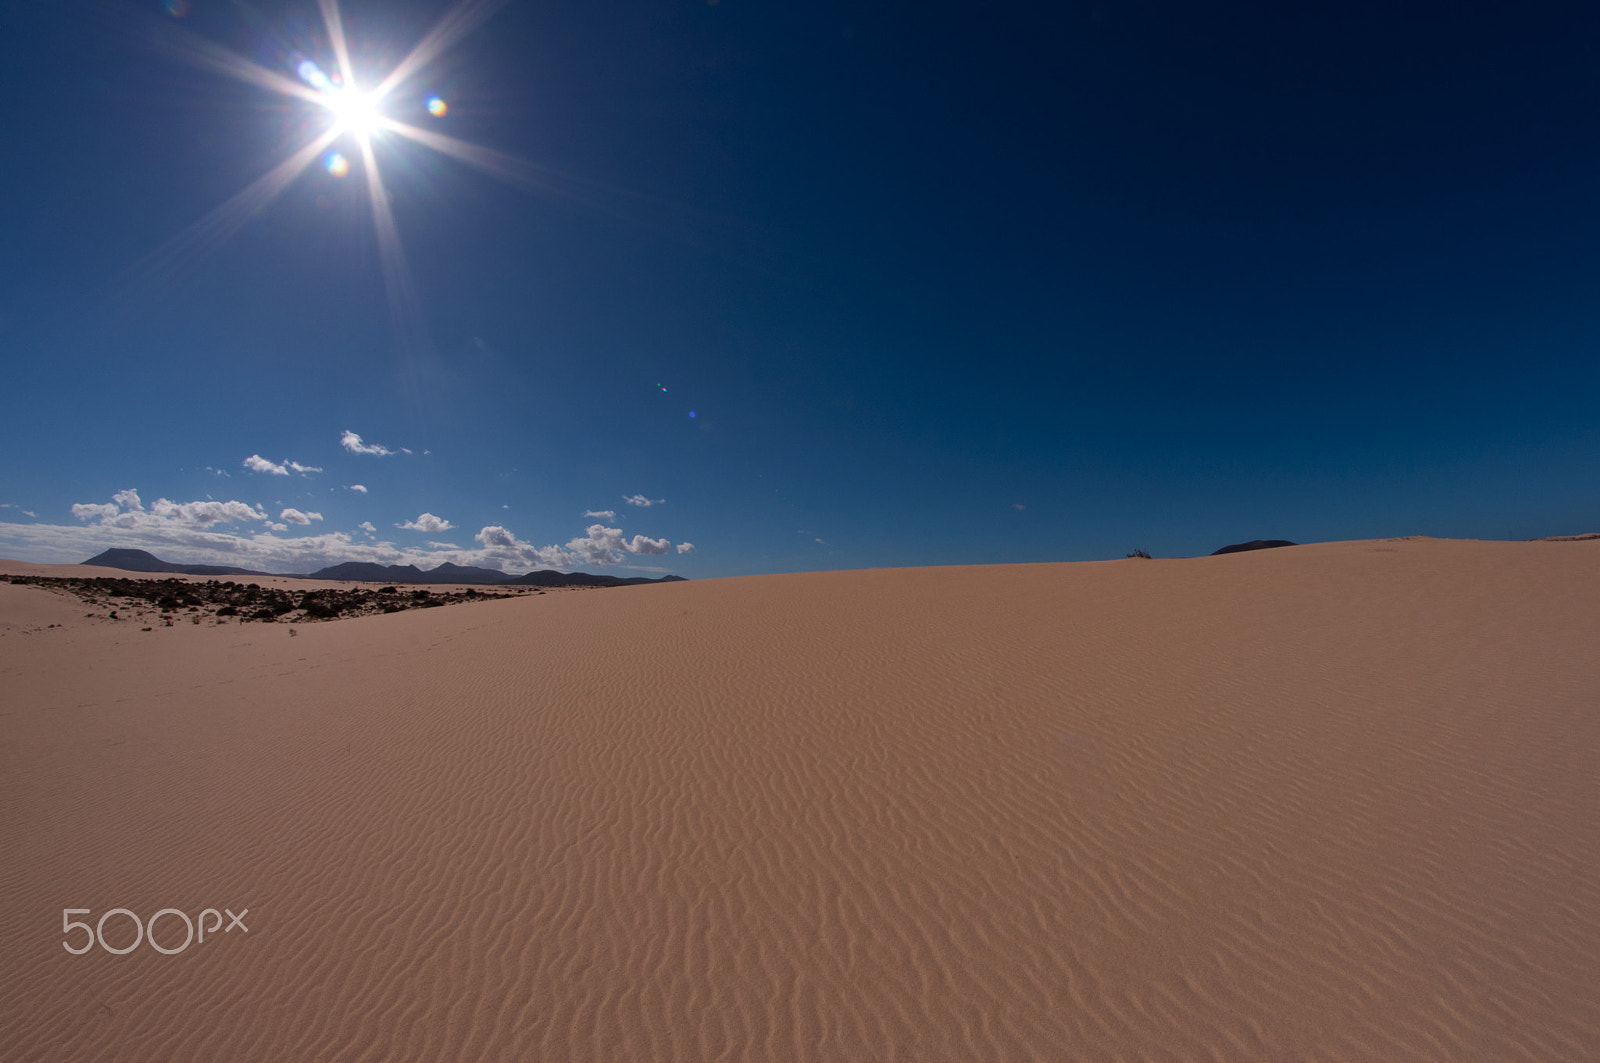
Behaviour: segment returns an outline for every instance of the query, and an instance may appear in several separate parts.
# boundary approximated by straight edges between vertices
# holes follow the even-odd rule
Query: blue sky
[[[8,402],[0,428],[0,556],[74,562],[109,546],[140,546],[166,558],[300,572],[345,559],[715,576],[833,568],[1193,555],[1253,537],[1310,541],[1402,535],[1517,538],[1600,529],[1596,341],[1600,339],[1599,14],[1588,4],[1174,3],[905,4],[701,2],[342,3],[356,89],[371,88],[436,26],[467,29],[379,105],[387,119],[483,148],[464,161],[382,128],[369,139],[394,230],[380,236],[358,135],[346,129],[306,166],[271,199],[224,206],[338,121],[303,74],[340,68],[316,2],[64,0],[1,11],[0,352]],[[288,96],[221,71],[242,59],[304,91]]]

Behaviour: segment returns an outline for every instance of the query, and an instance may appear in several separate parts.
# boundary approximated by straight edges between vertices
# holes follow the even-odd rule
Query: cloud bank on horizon
[[[284,506],[275,521],[262,505],[233,500],[175,502],[162,497],[147,506],[135,488],[116,492],[109,503],[76,503],[70,508],[80,525],[0,523],[0,543],[47,563],[76,563],[107,548],[143,549],[174,562],[222,564],[271,571],[306,572],[347,561],[416,565],[427,570],[445,562],[516,572],[537,568],[571,569],[581,566],[613,566],[648,569],[653,566],[634,564],[634,559],[693,552],[694,544],[636,534],[627,538],[620,529],[596,522],[562,545],[540,545],[520,539],[504,525],[486,525],[473,538],[478,546],[466,550],[451,543],[428,540],[421,549],[373,539],[378,530],[370,520],[353,525],[366,539],[341,531],[285,536],[292,526],[302,528],[324,521],[323,513]],[[399,529],[433,534],[458,527],[444,518],[425,511],[413,520],[395,524]]]

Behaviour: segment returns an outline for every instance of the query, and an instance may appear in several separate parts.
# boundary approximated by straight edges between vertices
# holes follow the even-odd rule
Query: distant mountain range
[[[459,566],[446,562],[432,570],[424,571],[413,565],[384,565],[368,562],[347,562],[317,570],[306,577],[316,579],[399,583],[502,584],[513,578],[499,571],[476,567]]]
[[[166,562],[143,550],[127,549],[109,549],[82,563],[136,572],[214,576],[231,575],[267,576],[272,575],[327,580],[417,584],[462,584],[553,587],[558,586],[620,586],[683,581],[685,577],[670,575],[657,578],[612,576],[542,570],[515,577],[495,570],[444,563],[432,570],[422,570],[413,565],[383,565],[367,562],[348,562],[324,568],[309,574],[275,574],[227,566],[189,565]]]

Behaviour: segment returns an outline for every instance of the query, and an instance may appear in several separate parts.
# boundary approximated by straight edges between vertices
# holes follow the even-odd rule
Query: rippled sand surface
[[[1495,543],[1413,539],[1323,544],[1199,559],[866,571],[741,578],[543,596],[313,625],[182,626],[153,632],[70,617],[40,588],[0,585],[0,1052],[5,1060],[1063,1061],[1314,1060],[1586,1061],[1600,1056],[1600,542]],[[120,956],[61,931],[64,908],[131,912],[247,910],[243,923],[169,956],[144,943]],[[120,913],[103,924],[108,946],[130,944],[134,925]],[[185,926],[165,915],[154,940],[175,949]]]

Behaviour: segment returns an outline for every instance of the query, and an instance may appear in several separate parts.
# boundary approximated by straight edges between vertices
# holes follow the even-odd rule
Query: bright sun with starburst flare
[[[323,110],[329,119],[315,136],[267,172],[169,242],[152,258],[221,243],[249,221],[319,158],[328,176],[342,179],[353,172],[353,159],[332,148],[336,142],[353,140],[378,241],[380,263],[398,341],[403,348],[420,342],[420,314],[407,260],[379,169],[373,142],[381,139],[427,147],[516,185],[544,191],[549,186],[550,172],[536,164],[401,121],[384,112],[384,103],[396,89],[422,75],[436,58],[502,8],[508,0],[459,0],[395,67],[373,83],[359,82],[352,65],[337,0],[318,0],[332,62],[326,66],[299,52],[290,55],[287,71],[269,69],[190,33],[167,43],[167,51],[188,61]],[[431,120],[443,120],[450,108],[439,95],[429,95],[421,108]]]

